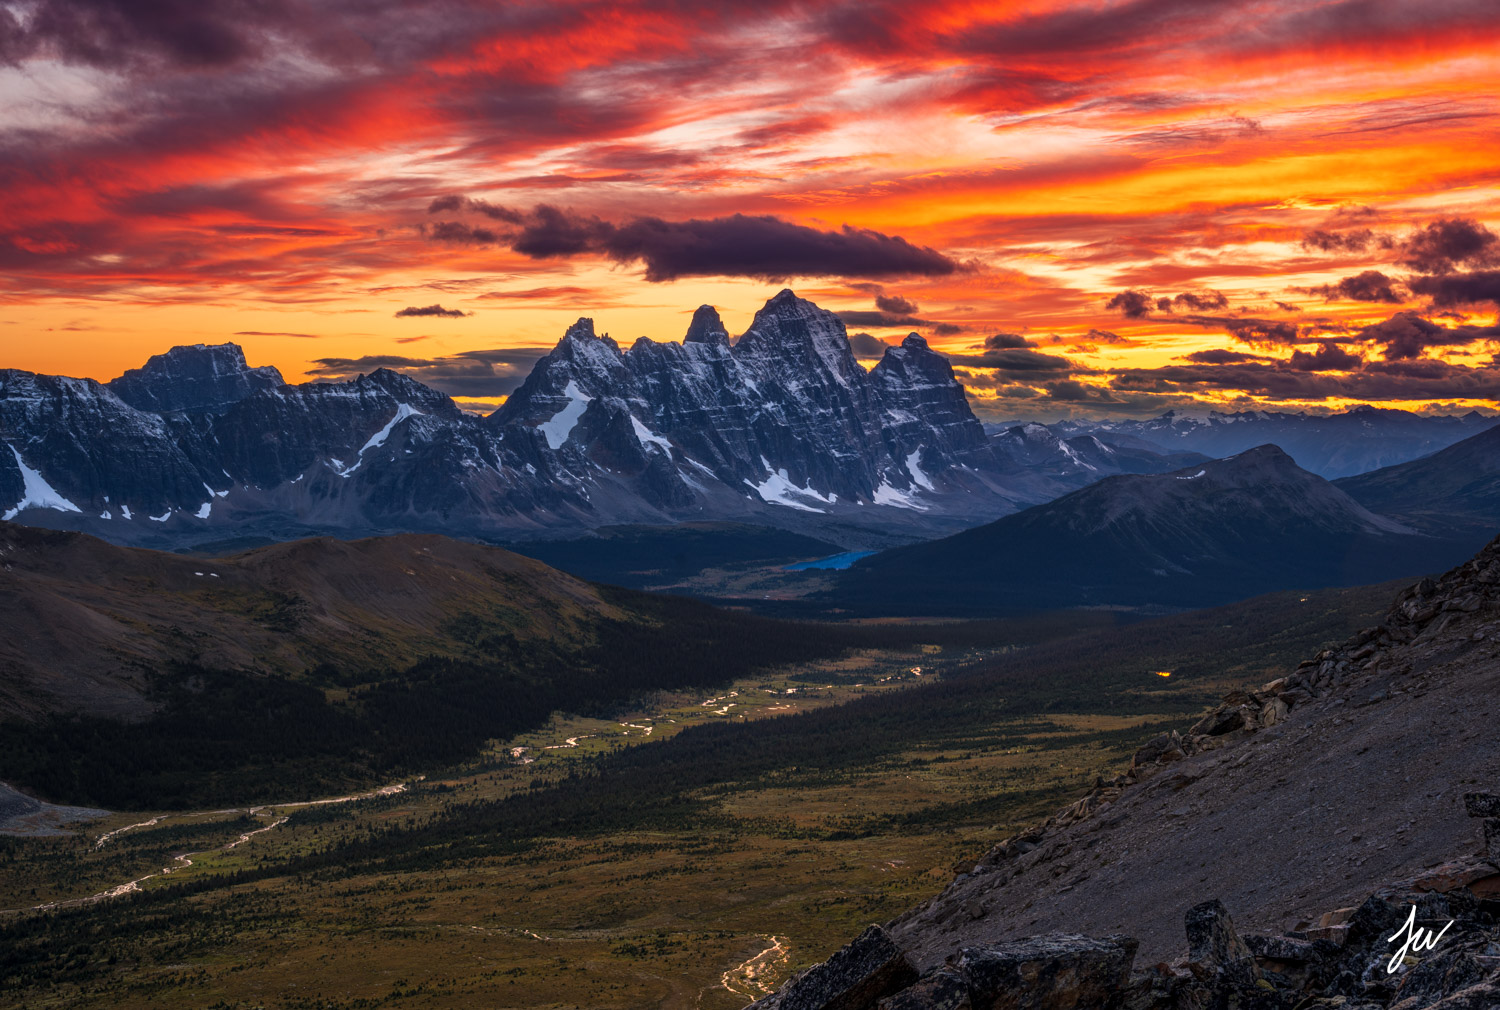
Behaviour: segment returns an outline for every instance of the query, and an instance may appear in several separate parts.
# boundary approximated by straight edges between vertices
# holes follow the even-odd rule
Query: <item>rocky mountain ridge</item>
[[[1368,510],[1329,482],[1301,468],[1276,446],[1269,445],[1168,473],[1110,476],[1055,500],[942,539],[888,550],[855,564],[828,595],[829,603],[865,612],[955,614],[1091,605],[1203,606],[1285,588],[1372,583],[1430,570],[1465,556],[1473,547],[1426,535]]]
[[[1500,428],[1491,427],[1423,458],[1336,481],[1336,486],[1371,509],[1400,518],[1409,525],[1438,534],[1458,532],[1483,537],[1500,523]]]
[[[1436,579],[1422,579],[1399,594],[1384,619],[1257,690],[1235,691],[1189,728],[1161,735],[1140,748],[1129,767],[1032,830],[1001,842],[939,895],[865,935],[756,1005],[766,1010],[1064,1007],[1398,1010],[1475,1010],[1500,1004],[1500,795],[1484,791],[1500,781],[1500,743],[1493,734],[1500,628],[1500,543]],[[1396,937],[1409,914],[1432,936],[1454,922],[1443,943],[1402,955]],[[1241,938],[1227,910],[1259,931]],[[1189,954],[1175,953],[1185,924]],[[1151,967],[1130,971],[1137,958]]]
[[[176,347],[109,383],[0,369],[0,514],[9,519],[90,532],[122,543],[175,548],[237,537],[284,539],[311,533],[442,532],[511,540],[613,524],[721,520],[750,521],[857,543],[914,539],[1006,514],[1111,472],[1159,465],[1137,452],[1120,456],[1099,445],[1092,458],[1041,460],[985,434],[947,360],[914,333],[867,371],[857,362],[838,316],[784,290],[766,303],[743,336],[734,341],[711,306],[698,309],[682,343],[640,339],[625,351],[586,318],[576,322],[498,412],[483,418],[462,411],[448,396],[385,368],[346,382],[287,385],[274,368],[251,368],[235,345]]]
[[[1063,439],[1090,434],[1105,440],[1132,438],[1165,452],[1192,451],[1219,458],[1272,442],[1290,454],[1303,468],[1329,479],[1347,477],[1416,459],[1495,426],[1499,419],[1470,412],[1461,416],[1430,416],[1360,404],[1344,412],[1322,415],[1279,411],[1199,412],[1173,410],[1151,419],[1065,420],[1047,426]]]

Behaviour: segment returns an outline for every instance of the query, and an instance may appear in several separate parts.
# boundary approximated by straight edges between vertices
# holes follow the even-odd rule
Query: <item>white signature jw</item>
[[[1388,974],[1395,972],[1409,951],[1418,952],[1434,948],[1454,923],[1451,919],[1448,924],[1435,934],[1429,929],[1416,926],[1416,908],[1413,904],[1406,922],[1388,941],[1393,943],[1404,936],[1406,941],[1391,959],[1386,969]]]

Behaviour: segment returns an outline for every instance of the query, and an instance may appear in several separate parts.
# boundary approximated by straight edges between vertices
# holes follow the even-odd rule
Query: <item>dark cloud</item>
[[[885,312],[902,315],[914,315],[921,310],[915,302],[900,296],[882,294],[877,296],[875,300],[877,308]]]
[[[1111,387],[1116,390],[1158,394],[1181,394],[1228,391],[1285,399],[1316,400],[1331,398],[1366,400],[1492,399],[1500,394],[1500,370],[1452,365],[1428,358],[1420,361],[1368,362],[1357,372],[1303,371],[1290,367],[1290,362],[1248,362],[1220,365],[1194,364],[1123,370],[1111,376]]]
[[[233,335],[238,336],[263,336],[286,337],[313,339],[319,339],[321,335],[296,332],[268,331],[235,331]]]
[[[433,240],[459,244],[473,244],[488,245],[498,243],[499,235],[492,229],[480,227],[476,228],[459,221],[441,221],[425,228],[427,236]]]
[[[1334,341],[1319,341],[1315,352],[1310,353],[1299,349],[1294,351],[1288,363],[1289,367],[1295,370],[1315,372],[1330,371],[1350,371],[1359,368],[1363,363],[1363,359],[1358,355],[1350,352],[1341,347]]]
[[[1107,310],[1119,310],[1127,318],[1145,318],[1150,314],[1152,307],[1152,299],[1148,292],[1134,290],[1127,290],[1118,293],[1112,297],[1106,305]]]
[[[1409,283],[1414,292],[1431,297],[1435,306],[1444,307],[1485,302],[1493,302],[1500,306],[1500,271],[1490,270],[1414,278]]]
[[[1493,265],[1500,257],[1500,239],[1486,227],[1473,219],[1455,218],[1441,218],[1414,232],[1401,244],[1401,265],[1423,274],[1444,274],[1452,272],[1462,265],[1479,266]]]
[[[614,232],[614,227],[597,217],[580,215],[543,203],[532,210],[520,232],[509,242],[515,251],[533,259],[564,258],[591,251],[599,251],[604,243]]]
[[[983,343],[984,348],[995,350],[1017,348],[1034,348],[1038,346],[1036,343],[1019,334],[1001,332],[986,338]]]
[[[381,368],[389,368],[401,372],[449,395],[470,398],[506,396],[521,384],[538,359],[550,352],[548,347],[521,347],[470,351],[444,357],[420,358],[396,355],[370,355],[354,358],[319,358],[308,374],[330,381],[340,381]]]
[[[1059,377],[1084,371],[1067,358],[1043,353],[1027,348],[1004,348],[991,350],[975,355],[950,355],[949,360],[953,365],[971,369],[989,369],[1004,373],[1022,373],[1029,376],[1029,381],[1050,377]]]
[[[871,359],[881,357],[890,345],[868,333],[860,332],[849,335],[849,342],[856,357],[862,359]]]
[[[1245,343],[1255,346],[1283,345],[1298,342],[1300,329],[1294,324],[1286,321],[1247,317],[1190,315],[1181,317],[1181,321],[1188,324],[1213,329],[1221,329]]]
[[[1221,365],[1252,361],[1266,361],[1273,360],[1260,355],[1224,349],[1215,348],[1191,352],[1182,358],[1193,363]]]
[[[1109,390],[1101,387],[1088,385],[1071,378],[1043,384],[1048,399],[1069,402],[1107,404],[1117,404],[1123,402],[1113,396]]]
[[[928,321],[909,315],[900,315],[877,310],[846,310],[836,313],[847,326],[861,326],[881,328],[900,328],[923,327],[929,325]]]
[[[1190,292],[1181,293],[1173,298],[1162,297],[1157,300],[1156,306],[1159,311],[1172,312],[1176,309],[1185,309],[1197,312],[1228,309],[1228,298],[1223,292],[1211,290],[1202,294]],[[1140,292],[1127,292],[1124,294],[1144,294]]]
[[[1377,270],[1366,270],[1359,274],[1344,278],[1334,285],[1324,285],[1308,289],[1308,293],[1322,295],[1329,300],[1339,298],[1367,302],[1398,303],[1402,301],[1399,282]]]
[[[470,200],[463,205],[500,221],[516,224],[520,227],[499,237],[515,251],[534,260],[593,254],[624,264],[643,263],[648,282],[664,282],[691,276],[745,276],[776,283],[795,276],[883,277],[908,275],[947,276],[967,268],[929,247],[917,246],[900,237],[847,226],[837,231],[822,231],[768,216],[734,215],[722,218],[670,221],[649,216],[619,224],[543,203],[524,214]],[[854,322],[858,325],[909,326],[912,312],[898,308],[887,312],[896,322]],[[473,242],[476,232],[493,233],[460,226],[433,238]],[[431,205],[436,212],[453,208],[457,198],[441,197]],[[892,305],[916,307],[906,299],[880,296]]]
[[[647,281],[665,281],[687,276],[743,276],[775,281],[795,276],[877,277],[909,275],[946,276],[961,272],[962,265],[928,247],[917,246],[900,237],[847,226],[838,231],[823,232],[768,216],[752,217],[738,214],[725,218],[671,222],[655,218],[640,218],[615,230],[605,242],[605,254],[618,262],[644,262]]]
[[[1303,311],[1301,307],[1294,304],[1282,301],[1275,301],[1274,304],[1280,310],[1291,313],[1299,313]]]
[[[1387,361],[1419,358],[1428,347],[1461,346],[1483,340],[1500,339],[1500,328],[1492,327],[1458,326],[1446,327],[1433,322],[1412,311],[1400,312],[1380,323],[1363,328],[1360,332],[1362,339],[1383,345]]]
[[[1388,248],[1391,240],[1385,236],[1378,236],[1370,228],[1342,231],[1315,229],[1304,232],[1301,242],[1302,248],[1332,253],[1349,253],[1364,252],[1373,245],[1380,245],[1383,241]]]
[[[396,318],[419,317],[462,318],[472,314],[458,309],[448,309],[438,304],[421,307],[406,307],[399,310],[394,314]]]
[[[846,325],[882,328],[927,328],[937,335],[953,335],[964,332],[964,327],[956,324],[939,322],[919,318],[914,314],[921,310],[914,301],[898,296],[886,295],[883,285],[872,282],[851,282],[847,286],[852,289],[875,295],[876,310],[847,310],[837,313]]]
[[[258,32],[268,12],[282,12],[286,6],[273,0],[264,4],[249,0],[226,0],[222,3],[206,4],[186,0],[44,0],[20,20],[9,10],[0,10],[0,56],[8,63],[35,56],[49,55],[73,63],[113,68],[144,58],[153,58],[190,68],[216,68],[234,64],[258,52],[263,42]]]
[[[428,214],[447,212],[462,212],[466,211],[480,214],[494,220],[518,225],[523,223],[524,215],[517,211],[482,200],[456,195],[445,195],[433,199],[428,206]]]

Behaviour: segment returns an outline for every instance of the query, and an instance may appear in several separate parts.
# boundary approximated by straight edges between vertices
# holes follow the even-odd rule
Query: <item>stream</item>
[[[87,896],[56,901],[31,907],[32,912],[90,904],[138,891],[145,881],[168,875],[193,865],[193,858],[208,852],[227,852],[245,843],[252,838],[281,826],[289,820],[289,816],[282,816],[265,826],[242,834],[232,842],[214,849],[204,849],[175,856],[172,863],[156,871]],[[262,804],[246,808],[237,808],[177,814],[164,814],[104,833],[95,841],[94,850],[98,850],[119,836],[135,829],[150,827],[173,817],[188,818],[216,814],[244,813],[254,817],[264,810],[294,810],[318,806],[344,803],[401,793],[408,789],[408,784],[403,782],[362,793],[317,800]]]

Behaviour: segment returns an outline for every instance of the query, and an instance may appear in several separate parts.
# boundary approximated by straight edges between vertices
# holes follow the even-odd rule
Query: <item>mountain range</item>
[[[1371,509],[1394,517],[1418,529],[1439,533],[1459,532],[1478,539],[1492,535],[1500,519],[1500,428],[1492,427],[1429,456],[1334,482],[1341,490]]]
[[[859,612],[948,614],[955,615],[1096,605],[1193,607],[1219,603],[1277,589],[1363,583],[1435,571],[1472,552],[1474,542],[1445,526],[1436,536],[1372,511],[1339,487],[1300,467],[1279,447],[1268,445],[1166,474],[1111,476],[1056,500],[943,539],[888,550],[854,564],[827,598],[839,607]],[[1411,489],[1396,472],[1385,483]]]
[[[0,369],[0,516],[32,524],[81,530],[124,544],[174,548],[277,541],[306,535],[433,532],[508,542],[565,537],[609,525],[727,521],[783,529],[847,547],[882,547],[952,533],[1053,499],[1110,475],[1163,473],[1219,456],[1224,431],[1240,437],[1272,423],[1240,415],[1077,426],[1024,423],[986,432],[946,358],[913,333],[867,370],[858,363],[839,317],[785,290],[770,299],[734,341],[713,307],[698,308],[681,343],[640,339],[624,349],[585,318],[576,321],[497,412],[483,417],[464,411],[449,396],[386,368],[344,382],[288,384],[274,367],[251,367],[236,344],[177,346],[108,383]],[[1356,412],[1331,418],[1265,414],[1292,443],[1344,444],[1343,455],[1404,461],[1488,424],[1478,417],[1421,419],[1399,411]]]
[[[1343,412],[1320,415],[1259,410],[1228,413],[1169,411],[1152,419],[1066,420],[1049,426],[1062,438],[1090,435],[1107,440],[1130,438],[1138,445],[1164,452],[1194,451],[1217,459],[1264,444],[1277,444],[1304,468],[1328,479],[1346,477],[1420,458],[1495,425],[1499,419],[1472,411],[1462,416],[1424,415],[1361,404]]]
[[[868,371],[859,364],[837,316],[784,290],[766,303],[745,333],[732,342],[715,309],[699,308],[682,343],[640,339],[625,350],[585,318],[576,322],[499,410],[485,418],[463,411],[448,396],[386,368],[346,382],[287,384],[273,367],[250,367],[236,345],[175,347],[108,383],[10,370],[0,371],[0,497],[4,518],[88,531],[121,543],[176,547],[240,537],[279,540],[312,533],[432,531],[511,540],[622,523],[740,520],[866,542],[880,532],[905,540],[957,529],[1057,495],[1104,472],[1156,464],[1151,454],[1116,453],[1100,442],[1060,453],[1050,472],[1023,438],[989,439],[946,359],[913,333]]]

